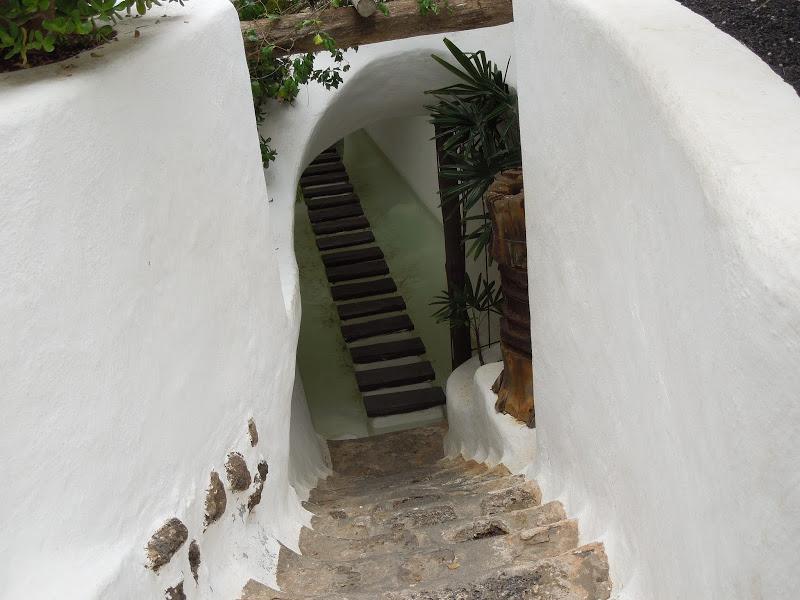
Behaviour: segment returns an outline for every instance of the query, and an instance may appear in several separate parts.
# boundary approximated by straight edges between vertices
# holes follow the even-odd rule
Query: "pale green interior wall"
[[[360,437],[368,435],[367,416],[353,374],[353,364],[340,330],[340,321],[330,294],[323,264],[315,240],[304,202],[299,202],[295,209],[295,250],[300,276],[300,289],[302,305],[302,315],[297,356],[297,362],[312,420],[317,431],[325,438],[332,439],[351,436]]]
[[[392,274],[407,305],[407,311],[428,350],[427,358],[433,365],[437,375],[437,384],[443,386],[450,373],[449,331],[446,324],[438,324],[432,316],[431,298],[445,287],[443,228],[365,132],[361,130],[345,138],[345,162],[351,180],[360,198],[378,244],[384,252]],[[369,434],[368,422],[356,384],[348,351],[340,332],[340,322],[330,295],[324,269],[304,204],[297,203],[295,218],[295,249],[300,275],[300,288],[303,312],[298,353],[298,367],[315,427],[320,434],[328,439]]]

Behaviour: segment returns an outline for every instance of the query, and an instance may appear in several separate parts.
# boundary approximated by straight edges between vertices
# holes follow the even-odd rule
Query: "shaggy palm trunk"
[[[437,128],[436,148],[439,171],[439,186],[444,235],[446,280],[448,287],[448,293],[451,298],[455,297],[457,293],[464,290],[466,279],[466,258],[463,240],[463,222],[459,205],[455,200],[445,201],[448,188],[452,187],[453,181],[441,175],[441,168],[445,161],[443,146],[444,138],[439,135],[442,131]],[[472,357],[472,348],[469,325],[465,323],[452,323],[450,330],[452,366],[454,370]],[[478,346],[480,353],[480,342]]]
[[[492,241],[489,251],[499,268],[504,299],[501,322],[501,345],[504,368],[492,388],[497,395],[496,410],[512,416],[531,427],[535,427],[535,417],[532,378],[532,360],[528,290],[526,241],[523,182],[521,168],[500,173],[485,196],[486,209],[492,224]]]

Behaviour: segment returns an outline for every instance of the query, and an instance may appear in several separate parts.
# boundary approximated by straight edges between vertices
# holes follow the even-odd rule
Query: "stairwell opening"
[[[361,437],[438,422],[444,419],[444,386],[450,373],[449,325],[437,322],[429,302],[445,286],[443,228],[435,216],[435,200],[421,197],[419,185],[413,185],[384,151],[374,127],[372,136],[366,128],[354,131],[312,161],[302,175],[295,211],[295,251],[299,269],[302,312],[297,366],[315,428],[326,439]],[[432,152],[430,137],[418,137],[420,147],[403,149],[408,154]],[[428,173],[436,173],[435,153],[429,153]]]

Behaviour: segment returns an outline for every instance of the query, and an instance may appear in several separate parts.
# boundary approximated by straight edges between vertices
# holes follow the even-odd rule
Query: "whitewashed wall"
[[[0,599],[85,600],[162,598],[166,588],[184,580],[188,598],[235,598],[249,576],[271,582],[279,540],[296,545],[299,525],[308,519],[297,498],[324,468],[322,450],[309,424],[300,389],[292,396],[299,310],[282,292],[271,230],[273,219],[265,187],[238,20],[227,0],[188,2],[185,8],[154,9],[153,16],[124,23],[117,41],[68,63],[0,76],[0,407],[0,506]],[[269,461],[270,472],[261,504],[249,515],[241,510],[247,494],[229,495],[224,518],[203,532],[204,493],[212,468],[224,476],[223,461],[232,449],[244,453],[252,473],[261,457]],[[170,517],[179,517],[199,543],[202,561],[198,586],[192,581],[187,562],[188,542],[158,576],[145,569],[145,545],[151,533]],[[250,416],[257,422],[261,442],[252,449],[246,434]]]
[[[800,100],[793,90],[745,48],[672,0],[521,0],[515,3],[517,55],[527,57],[518,71],[525,169],[539,462],[531,469],[548,495],[565,499],[569,513],[579,515],[585,539],[604,538],[610,556],[614,583],[621,598],[656,600],[742,599],[787,600],[800,596],[800,572],[796,544],[800,536],[800,117]]]
[[[364,129],[414,191],[418,198],[441,224],[442,218],[439,195],[437,160],[435,141],[433,141],[434,127],[430,124],[428,116],[414,116],[410,117],[386,119],[372,124]]]
[[[454,77],[431,59],[431,54],[450,55],[441,40],[447,36],[465,51],[485,50],[503,64],[513,53],[513,24],[442,35],[432,35],[362,46],[357,53],[350,51],[345,54],[352,67],[339,91],[328,91],[315,84],[303,87],[294,105],[271,105],[269,116],[260,127],[261,136],[271,137],[278,154],[277,160],[267,171],[267,181],[275,217],[272,228],[285,297],[290,305],[295,303],[297,272],[292,236],[293,226],[293,204],[300,174],[315,156],[350,133],[390,119],[424,119],[427,113],[424,106],[431,103],[431,97],[423,92],[454,83]],[[403,153],[395,164],[400,172],[412,173],[412,166],[405,162],[407,155]],[[424,136],[420,130],[403,141],[426,143]],[[323,67],[328,59],[323,54],[317,61]],[[513,68],[509,78],[513,83]]]

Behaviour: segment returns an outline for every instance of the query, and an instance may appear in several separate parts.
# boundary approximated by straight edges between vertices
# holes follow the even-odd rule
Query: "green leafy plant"
[[[135,11],[139,15],[144,14],[154,6],[161,6],[160,0],[1,0],[0,5],[0,50],[4,61],[17,60],[20,67],[27,67],[32,56],[52,53],[66,43],[81,50],[106,40],[113,34],[113,27],[122,17]],[[183,4],[183,0],[166,0],[172,2],[176,1]]]
[[[440,15],[444,11],[451,10],[449,0],[417,0],[420,12],[423,15]]]
[[[492,228],[483,204],[483,197],[497,175],[507,169],[521,166],[521,148],[516,94],[506,82],[507,67],[504,71],[486,57],[485,52],[465,53],[446,38],[444,42],[455,62],[434,55],[433,59],[456,78],[458,83],[426,92],[436,98],[437,103],[427,106],[442,154],[439,172],[443,178],[451,180],[452,184],[442,194],[443,205],[461,213],[462,238],[467,256],[477,261],[485,254],[492,238]],[[483,311],[485,319],[493,312],[498,313],[502,292],[480,278],[474,289],[469,281],[464,292],[451,299],[446,291],[437,297],[436,303],[448,302],[449,312],[437,311],[436,316],[457,324],[466,324],[465,315],[470,314],[469,323],[480,353],[480,329],[471,313]]]
[[[257,120],[261,123],[265,117],[269,100],[287,103],[293,103],[301,88],[311,82],[317,82],[329,90],[338,88],[343,82],[343,75],[351,68],[344,56],[344,49],[338,47],[336,40],[323,30],[321,21],[314,18],[314,11],[329,7],[340,7],[346,3],[342,0],[329,0],[321,4],[312,5],[308,0],[234,0],[234,4],[242,21],[250,21],[258,19],[276,19],[283,15],[309,11],[309,18],[300,21],[299,29],[310,29],[315,43],[333,59],[333,64],[322,68],[316,68],[316,54],[309,52],[291,56],[291,48],[280,48],[270,43],[262,41],[253,29],[244,31],[245,42],[248,42],[247,57],[251,87]],[[271,147],[269,138],[261,138],[262,156],[265,168],[278,156],[276,150]]]
[[[469,327],[474,335],[480,363],[485,364],[480,336],[483,323],[492,314],[501,314],[502,293],[499,289],[495,289],[495,282],[486,280],[480,273],[474,286],[467,274],[463,291],[457,291],[451,294],[444,290],[431,302],[431,306],[439,306],[433,315],[438,322],[448,322],[451,328],[461,325]]]
[[[446,38],[444,42],[456,61],[455,65],[436,55],[432,58],[459,78],[460,82],[443,88],[426,92],[436,97],[439,103],[426,107],[432,116],[431,120],[443,141],[442,146],[446,160],[440,174],[455,182],[447,191],[441,201],[458,200],[466,213],[480,202],[497,174],[506,169],[521,166],[521,147],[519,135],[519,121],[516,95],[506,82],[506,73],[486,57],[485,52],[465,53]]]

